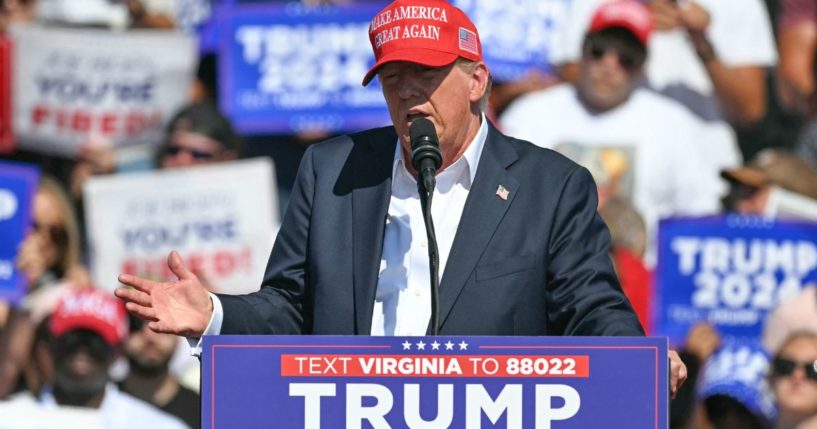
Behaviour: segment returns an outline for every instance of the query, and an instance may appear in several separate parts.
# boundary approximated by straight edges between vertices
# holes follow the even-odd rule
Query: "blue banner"
[[[306,131],[345,132],[389,124],[390,120],[379,84],[375,81],[366,87],[361,86],[363,76],[374,61],[368,37],[369,21],[384,5],[375,3],[357,3],[345,5],[306,5],[298,3],[273,3],[265,5],[234,5],[230,9],[220,36],[222,45],[219,68],[222,78],[220,100],[223,109],[230,117],[240,132],[246,134],[284,134]]]
[[[24,296],[27,286],[27,282],[24,275],[16,269],[16,258],[19,246],[23,242],[26,232],[30,226],[34,194],[37,188],[39,177],[39,170],[34,166],[10,162],[0,161],[0,298],[15,304]]]
[[[817,224],[777,221],[754,217],[731,216],[696,219],[673,219],[662,221],[659,227],[659,241],[654,328],[656,334],[669,336],[671,344],[681,344],[690,326],[700,321],[709,321],[724,335],[745,338],[759,338],[767,314],[781,299],[794,295],[807,283],[817,281]]]
[[[202,368],[202,428],[273,426],[277,428],[362,427],[420,427],[597,428],[668,428],[668,363],[666,338],[552,337],[409,337],[323,336],[217,336],[204,338]]]
[[[560,41],[562,27],[566,22],[572,0],[453,0],[454,4],[461,9],[471,18],[478,30],[483,49],[483,56],[495,80],[500,82],[518,79],[533,71],[551,73],[550,55]]]

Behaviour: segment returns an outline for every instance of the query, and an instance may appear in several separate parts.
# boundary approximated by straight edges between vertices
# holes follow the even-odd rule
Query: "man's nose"
[[[398,91],[398,94],[401,99],[409,99],[416,96],[420,94],[419,87],[417,81],[417,79],[411,76],[407,76],[401,80]]]
[[[792,378],[794,378],[803,381],[808,379],[805,368],[802,365],[798,364],[795,368],[792,374]]]
[[[173,156],[173,160],[180,165],[190,165],[194,164],[195,160],[189,150],[181,150]]]
[[[605,66],[612,67],[618,67],[620,63],[619,60],[619,56],[618,52],[612,49],[607,49],[601,59],[601,61]]]

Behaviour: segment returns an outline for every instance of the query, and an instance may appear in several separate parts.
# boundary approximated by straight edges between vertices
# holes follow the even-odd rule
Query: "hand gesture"
[[[685,350],[698,358],[701,363],[705,363],[720,345],[721,341],[720,333],[711,325],[707,323],[698,323],[692,327],[688,333],[685,348]]]
[[[683,4],[679,9],[681,22],[686,29],[691,33],[696,33],[704,32],[709,26],[711,19],[708,11],[695,1],[690,1]]]
[[[196,275],[191,272],[185,267],[179,254],[173,250],[168,257],[168,267],[179,278],[175,282],[157,282],[135,276],[124,274],[119,275],[119,281],[133,288],[119,287],[114,294],[125,301],[127,310],[136,316],[148,321],[148,327],[156,332],[174,334],[192,338],[199,338],[205,330],[211,318],[213,307],[209,294]]]
[[[56,259],[55,250],[46,243],[46,238],[39,234],[29,234],[21,244],[18,249],[16,260],[17,269],[23,272],[29,282],[32,283],[36,282],[49,268],[49,260]]]
[[[654,29],[658,31],[669,31],[681,26],[681,18],[679,9],[677,4],[668,0],[655,0],[650,3],[650,8],[652,13]]]

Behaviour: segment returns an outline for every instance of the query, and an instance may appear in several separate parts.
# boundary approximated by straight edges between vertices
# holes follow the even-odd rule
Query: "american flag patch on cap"
[[[479,55],[477,47],[477,37],[475,33],[460,26],[459,31],[459,49],[472,53],[476,55]]]

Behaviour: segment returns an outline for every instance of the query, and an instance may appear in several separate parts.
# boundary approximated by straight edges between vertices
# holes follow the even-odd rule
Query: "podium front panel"
[[[561,429],[584,428],[668,428],[668,367],[667,338],[595,337],[375,337],[353,336],[216,336],[204,338],[202,362],[202,428],[438,428],[546,428]]]

